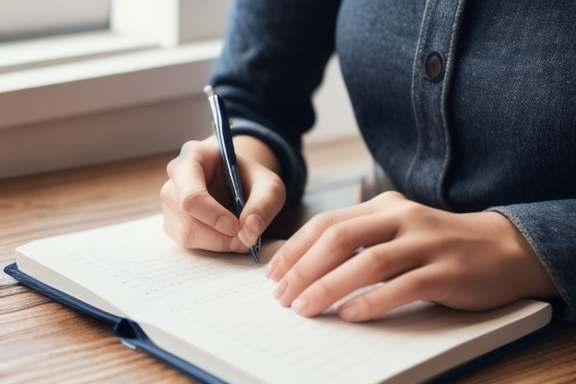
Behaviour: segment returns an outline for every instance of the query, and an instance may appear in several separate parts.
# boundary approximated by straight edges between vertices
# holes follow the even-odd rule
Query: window
[[[207,81],[214,61],[220,53],[230,0],[0,0],[0,178],[9,177],[122,159],[175,150],[189,139],[201,139],[210,134],[209,113],[202,90]],[[354,120],[336,64],[332,64],[327,76],[328,90],[317,105],[327,105],[319,113],[319,122],[326,121],[326,133],[311,137],[334,137],[334,123],[347,122],[344,134],[354,127]],[[338,100],[338,108],[332,108],[334,99]]]
[[[64,34],[106,29],[109,29],[110,0],[0,0],[0,42],[5,42]]]
[[[0,0],[0,178],[139,156],[176,149],[186,140],[205,137],[209,133],[202,89],[206,83],[214,60],[219,54],[230,0]]]

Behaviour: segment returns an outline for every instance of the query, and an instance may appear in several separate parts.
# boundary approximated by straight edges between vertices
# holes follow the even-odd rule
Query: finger
[[[314,282],[299,295],[292,304],[292,308],[301,315],[308,317],[314,316],[322,312],[339,300],[359,289],[381,282],[385,281],[422,265],[424,259],[418,255],[413,256],[409,254],[410,246],[406,240],[400,239],[367,248],[355,256]]]
[[[442,281],[443,270],[436,265],[428,265],[426,267],[415,269],[403,274],[381,286],[373,290],[360,295],[341,306],[338,311],[341,318],[347,321],[355,322],[372,319],[388,311],[402,306],[418,300],[428,300],[437,295],[436,291],[441,284],[437,284]]]
[[[246,163],[242,162],[240,165],[245,165],[242,169],[246,170],[248,169],[252,170],[251,172],[245,171],[241,173],[247,187],[246,190],[247,201],[240,217],[241,229],[238,235],[247,245],[254,245],[257,241],[257,237],[263,233],[273,219],[280,211],[284,205],[286,197],[286,193],[284,185],[281,179],[274,173],[265,168],[255,164]]]
[[[287,306],[309,286],[319,279],[324,276],[347,260],[359,246],[369,246],[380,243],[386,243],[394,237],[398,227],[397,218],[380,212],[350,219],[332,226],[325,230],[318,240],[305,255],[300,258],[281,280],[275,295],[281,305]],[[351,276],[352,279],[363,281],[365,277],[361,274]],[[329,301],[331,297],[338,294],[324,292],[329,296],[324,299]],[[366,254],[372,254],[369,250]],[[382,279],[383,275],[378,277]]]
[[[315,216],[290,238],[280,250],[276,254],[269,265],[266,276],[275,281],[279,281],[286,273],[316,242],[328,228],[343,221],[376,213],[386,213],[392,216],[401,217],[401,211],[395,209],[399,204],[407,201],[403,195],[395,192],[387,192],[369,201],[358,205],[319,214]],[[364,223],[359,223],[358,228],[363,228],[369,227]],[[368,243],[357,245],[362,247]]]
[[[248,251],[248,247],[240,241],[238,237],[232,237],[225,235],[220,232],[191,217],[174,212],[170,207],[165,204],[163,205],[164,223],[164,230],[168,236],[186,248],[197,249],[204,249],[219,252],[230,252],[245,253]]]
[[[229,236],[235,236],[240,228],[237,218],[219,202],[227,201],[226,190],[223,177],[218,167],[220,160],[217,147],[212,148],[208,143],[189,142],[183,146],[181,154],[167,166],[167,170],[173,185],[161,194],[163,201],[175,210],[180,210],[220,232]],[[212,187],[209,192],[208,184],[220,179],[216,183],[216,188]],[[214,194],[218,201],[212,196],[210,192]]]
[[[161,190],[161,199],[166,206],[170,208],[173,212],[179,212],[178,216],[184,220],[195,219],[202,222],[220,232],[228,236],[233,236],[237,233],[238,223],[235,216],[230,223],[227,216],[229,212],[213,212],[207,212],[211,209],[217,209],[210,204],[213,200],[219,207],[219,204],[205,191],[198,191],[195,196],[189,198],[185,204],[195,205],[193,209],[185,208],[178,198],[178,193],[175,185],[173,181],[169,179],[164,185]],[[212,220],[207,219],[211,215],[215,215]],[[210,223],[206,224],[206,221],[212,221],[212,226]],[[209,200],[206,203],[202,200]],[[209,196],[199,196],[205,194]]]
[[[360,205],[322,213],[315,216],[295,233],[274,256],[267,270],[266,276],[271,279],[278,282],[296,263],[318,240],[326,231],[330,227],[341,222],[367,214],[372,212],[364,203]]]

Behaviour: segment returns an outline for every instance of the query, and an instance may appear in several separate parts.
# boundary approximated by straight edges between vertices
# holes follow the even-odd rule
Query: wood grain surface
[[[126,348],[105,324],[77,313],[20,285],[2,272],[0,276],[0,383],[196,383],[193,379],[143,353]],[[4,180],[0,181],[0,268],[14,261],[14,247],[32,240],[134,219],[161,212],[159,191],[166,178],[165,165],[177,154],[171,153],[117,163]],[[370,157],[359,140],[348,140],[306,150],[311,166],[309,184],[302,202],[282,213],[267,232],[265,237],[286,238],[316,212],[347,206],[358,202],[360,181],[370,173]],[[576,383],[576,327],[571,326],[540,344],[507,356],[481,369],[470,372],[453,383]],[[349,156],[341,156],[344,150]]]

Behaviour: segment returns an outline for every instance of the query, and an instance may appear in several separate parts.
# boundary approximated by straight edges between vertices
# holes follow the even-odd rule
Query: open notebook
[[[547,324],[551,318],[551,309],[548,303],[524,300],[496,310],[481,312],[463,312],[424,302],[417,302],[388,313],[378,320],[362,323],[346,323],[330,312],[314,318],[304,318],[281,306],[271,296],[276,284],[265,277],[265,263],[282,243],[274,242],[264,245],[261,251],[262,264],[255,264],[251,256],[224,254],[185,250],[166,237],[162,229],[162,216],[153,217],[113,226],[35,241],[16,248],[16,263],[7,267],[6,272],[29,286],[81,311],[111,323],[123,342],[170,363],[205,382],[254,383],[347,383],[418,383],[533,332]]]

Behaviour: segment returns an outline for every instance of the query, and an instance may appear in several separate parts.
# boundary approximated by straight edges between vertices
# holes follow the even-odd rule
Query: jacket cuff
[[[518,229],[530,244],[555,284],[563,301],[556,309],[556,315],[563,320],[572,321],[576,320],[576,200],[572,199],[560,200],[521,204],[489,208],[488,210],[499,212],[508,218]]]

